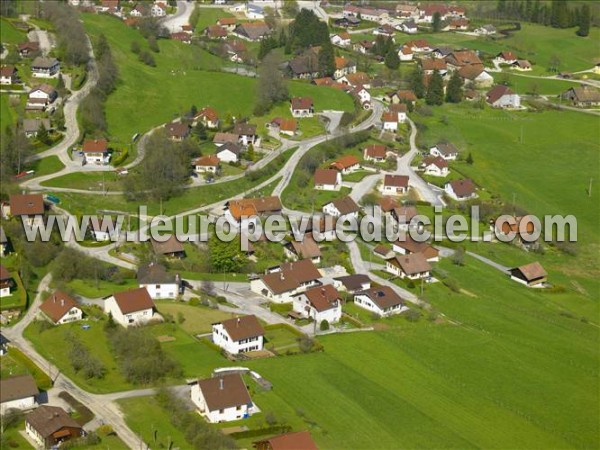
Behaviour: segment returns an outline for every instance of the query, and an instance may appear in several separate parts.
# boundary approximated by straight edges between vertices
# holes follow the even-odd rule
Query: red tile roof
[[[82,148],[83,153],[106,153],[108,149],[108,144],[107,140],[103,139],[99,139],[95,140],[88,140],[84,141]]]
[[[74,307],[79,307],[77,302],[70,296],[63,291],[57,290],[52,294],[40,305],[40,309],[52,320],[56,323],[68,312]]]
[[[146,288],[142,287],[143,288],[132,289],[132,290],[115,293],[113,295],[114,298],[118,307],[123,314],[127,314],[144,310],[154,308],[154,304]]]

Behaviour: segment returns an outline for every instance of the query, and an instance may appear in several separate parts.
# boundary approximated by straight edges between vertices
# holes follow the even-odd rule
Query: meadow
[[[17,44],[26,41],[27,37],[26,33],[16,28],[11,22],[5,18],[0,19],[0,41],[7,44]]]

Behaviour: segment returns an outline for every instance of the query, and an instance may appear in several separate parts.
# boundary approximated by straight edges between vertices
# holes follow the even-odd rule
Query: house
[[[251,144],[254,146],[260,146],[260,138],[256,131],[258,127],[254,124],[244,123],[236,123],[233,130],[234,134],[238,135],[239,142],[246,147]]]
[[[374,247],[373,252],[376,256],[386,259],[392,257],[394,254],[392,250],[389,246],[382,244],[381,244]]]
[[[314,183],[315,189],[321,190],[332,191],[336,191],[340,189],[342,185],[342,176],[340,172],[336,170],[332,169],[316,169],[314,176]]]
[[[386,160],[388,149],[385,145],[379,144],[373,144],[366,147],[363,152],[363,156],[364,160],[368,161],[377,162],[383,162]]]
[[[156,255],[162,255],[168,257],[181,259],[181,258],[185,257],[185,250],[182,243],[177,239],[176,235],[172,234],[164,241],[159,241],[151,238],[151,243],[153,250]]]
[[[60,64],[58,60],[54,58],[44,57],[36,57],[33,61],[31,65],[31,71],[33,77],[43,78],[47,78],[55,76],[59,73],[60,69]]]
[[[216,110],[210,107],[205,107],[200,111],[198,112],[194,119],[202,122],[204,126],[210,129],[217,129],[219,126],[219,116]]]
[[[383,317],[401,313],[408,310],[402,299],[391,287],[386,286],[374,287],[354,294],[354,305],[375,313]]]
[[[412,40],[405,43],[404,46],[408,47],[409,48],[415,53],[426,53],[431,52],[432,49],[430,45],[427,40],[422,39],[418,39],[416,40]]]
[[[417,210],[414,206],[410,205],[401,206],[397,205],[392,208],[389,213],[391,217],[397,224],[400,229],[407,229],[411,224],[412,219],[418,214]]]
[[[25,118],[27,119],[23,119],[23,132],[27,138],[31,138],[36,137],[38,133],[42,126],[47,130],[51,132],[52,128],[50,120],[45,118],[41,119],[31,119]]]
[[[414,104],[417,100],[416,96],[412,90],[398,90],[397,92],[393,92],[387,95],[387,101],[391,103],[397,103]]]
[[[158,2],[154,2],[150,9],[150,15],[153,17],[163,17],[167,15],[167,7],[166,3]]]
[[[293,311],[304,317],[314,320],[317,324],[321,324],[324,320],[331,324],[340,321],[342,313],[342,300],[341,296],[335,287],[329,283],[309,289],[302,293],[295,295],[293,302]]]
[[[248,198],[237,200],[232,200],[226,203],[224,213],[230,223],[236,226],[241,226],[248,225],[252,222],[256,222],[257,216],[266,216],[280,213],[282,209],[282,205],[278,196],[269,196],[257,198]]]
[[[28,106],[41,105],[44,107],[51,103],[55,101],[58,96],[56,89],[52,86],[48,84],[42,84],[40,85],[34,86],[28,94],[27,104]]]
[[[361,85],[357,85],[357,86],[353,88],[350,92],[359,102],[363,107],[365,109],[370,109],[371,105],[371,95],[369,91],[365,87]]]
[[[11,65],[9,65],[0,67],[0,85],[9,85],[18,84],[19,80],[17,73],[17,69]]]
[[[415,34],[418,32],[418,28],[417,23],[413,20],[408,20],[399,25],[397,28],[401,31],[408,34]]]
[[[255,315],[248,315],[240,317],[233,318],[212,324],[212,339],[213,343],[231,354],[236,354],[262,350],[265,332],[263,328]]]
[[[216,24],[226,29],[227,31],[232,32],[236,28],[237,20],[235,17],[222,17],[217,20]]]
[[[346,155],[337,159],[337,160],[330,164],[330,167],[345,175],[345,174],[349,174],[355,171],[360,169],[360,161],[356,156],[352,155]]]
[[[530,235],[535,231],[535,227],[531,217],[527,215],[525,216],[512,216],[512,223],[506,220],[501,220],[499,225],[497,222],[498,218],[495,220],[491,220],[491,230],[498,236],[508,236],[512,234],[514,237],[518,237],[523,244],[534,244],[530,241],[525,241],[521,235],[521,227],[524,227],[523,233]],[[524,225],[520,225],[523,221]]]
[[[527,60],[525,60],[519,59],[511,65],[511,69],[517,70],[520,71],[531,71],[532,67],[531,63]]]
[[[445,46],[441,46],[433,49],[430,55],[434,58],[440,59],[444,59],[454,51],[451,47]]]
[[[459,180],[454,180],[447,183],[446,184],[444,189],[446,194],[453,199],[457,201],[463,201],[471,199],[477,197],[476,188],[473,182],[469,179],[463,179]]]
[[[166,123],[165,128],[167,136],[172,140],[178,142],[182,141],[189,136],[191,131],[189,125],[180,121]]]
[[[483,63],[476,52],[472,50],[461,50],[457,51],[453,51],[444,58],[448,65],[454,68],[459,68],[468,65],[483,65]]]
[[[430,157],[425,158],[421,164],[421,167],[426,175],[429,175],[439,177],[446,177],[449,173],[448,162],[444,158],[440,156]]]
[[[427,242],[420,242],[413,240],[409,233],[402,235],[393,243],[392,248],[393,252],[399,253],[402,255],[408,255],[418,253],[422,254],[428,262],[435,262],[439,261],[439,251]]]
[[[402,46],[398,51],[398,56],[401,62],[412,61],[413,59],[414,54],[412,50],[408,47],[406,46]]]
[[[265,19],[265,14],[263,8],[259,6],[254,4],[248,3],[246,7],[246,11],[245,13],[247,18],[253,20]]]
[[[318,78],[320,73],[317,55],[313,52],[306,52],[305,54],[297,56],[289,61],[288,68],[292,78],[297,79],[307,79]]]
[[[204,34],[210,39],[216,40],[219,39],[224,39],[226,38],[228,34],[226,29],[218,25],[210,25],[204,29]]]
[[[217,174],[220,170],[220,160],[218,156],[213,154],[214,155],[207,155],[200,157],[196,159],[192,162],[192,166],[194,167],[194,171],[198,173],[208,173]]]
[[[387,24],[384,24],[379,27],[374,30],[373,30],[372,34],[378,36],[376,35],[380,35],[386,38],[392,38],[392,42],[396,31],[391,25]]]
[[[474,32],[475,33],[480,36],[487,36],[496,34],[497,30],[496,27],[490,24],[487,24],[475,29]]]
[[[342,27],[347,28],[349,27],[354,28],[360,25],[361,20],[355,17],[341,17],[343,18],[338,18],[333,21],[334,25],[338,27]]]
[[[447,73],[447,64],[445,60],[437,58],[424,58],[420,60],[420,64],[424,74],[426,75],[430,75],[437,71],[443,76]]]
[[[239,140],[239,135],[238,135],[234,133],[227,133],[217,132],[214,137],[213,139],[213,143],[218,147],[220,147],[228,143],[235,143],[237,144]]]
[[[341,32],[343,33],[339,33],[332,35],[330,39],[332,44],[338,46],[343,47],[347,47],[351,46],[351,35],[347,32]]]
[[[111,315],[115,322],[125,327],[131,326],[144,325],[152,319],[154,314],[155,306],[149,294],[148,290],[144,287],[140,287],[132,290],[115,293],[104,300],[104,312]]]
[[[137,281],[140,288],[145,288],[152,299],[161,299],[176,298],[180,292],[181,284],[181,278],[177,275],[169,274],[164,266],[155,262],[139,265],[137,273]]]
[[[504,51],[499,53],[495,56],[494,61],[498,64],[512,64],[516,62],[518,58],[517,57],[512,51]]]
[[[30,374],[7,377],[0,379],[0,413],[4,414],[9,410],[14,409],[23,411],[35,408],[36,404],[36,397],[40,394],[34,379]]]
[[[366,40],[362,40],[354,44],[353,49],[353,50],[362,54],[367,54],[371,51],[374,46],[374,42],[372,41]]]
[[[369,289],[371,286],[371,282],[370,278],[366,275],[362,274],[355,274],[339,277],[334,278],[333,284],[336,289],[351,293],[355,293],[361,291]]]
[[[95,216],[90,217],[89,225],[91,237],[98,242],[103,242],[111,240],[115,241],[118,237],[120,231],[119,228],[119,223],[114,221],[110,216],[103,216],[101,217]]]
[[[2,226],[0,226],[0,257],[4,257],[8,252],[8,240],[4,230]]]
[[[253,442],[253,447],[257,450],[319,450],[312,439],[310,433],[306,430],[301,432],[292,432]]]
[[[322,210],[324,214],[330,215],[336,218],[348,218],[357,219],[360,211],[360,207],[356,203],[349,195],[340,199],[334,200],[328,203],[323,206]]]
[[[272,32],[269,27],[265,22],[250,22],[240,24],[235,28],[234,33],[243,39],[251,41],[258,41]]]
[[[381,191],[384,195],[403,195],[408,193],[409,187],[409,177],[404,175],[391,175],[387,174],[389,175],[385,175],[384,180]]]
[[[401,18],[410,18],[415,19],[419,17],[420,13],[418,5],[401,3],[396,5],[396,15]]]
[[[383,130],[395,133],[398,129],[398,114],[389,111],[382,113],[382,118]]]
[[[83,318],[83,311],[78,305],[77,301],[63,291],[57,290],[46,299],[40,306],[41,311],[53,324],[58,325],[80,320]]]
[[[515,268],[509,270],[510,276],[511,279],[527,286],[539,288],[545,286],[547,279],[547,274],[539,262],[534,262],[532,263]]]
[[[42,448],[58,448],[62,443],[85,436],[85,432],[78,422],[60,407],[45,405],[41,405],[35,410],[25,416],[25,430],[28,436],[38,445]]]
[[[356,72],[356,63],[344,57],[338,57],[336,56],[334,60],[335,62],[335,71],[333,77],[336,81],[337,80],[349,74]]]
[[[91,163],[104,165],[109,163],[110,157],[108,150],[108,144],[107,140],[103,139],[95,139],[93,140],[85,140],[82,147],[82,151],[84,155],[84,161],[87,163]]]
[[[494,78],[487,72],[482,64],[470,64],[462,67],[457,71],[466,84],[471,85],[476,88],[488,88],[492,86],[494,82]]]
[[[246,44],[242,40],[238,39],[234,39],[224,43],[224,49],[228,55],[230,60],[237,63],[243,63],[249,60]]]
[[[487,103],[493,107],[498,108],[520,108],[520,96],[514,92],[508,87],[503,85],[495,85],[491,90],[486,93],[486,99]]]
[[[311,236],[305,235],[301,241],[293,239],[285,244],[284,250],[286,256],[294,260],[309,259],[315,264],[319,264],[321,260],[321,252],[318,245]]]
[[[185,44],[191,44],[192,40],[192,38],[191,34],[183,31],[181,32],[177,32],[171,33],[170,37],[172,40],[176,40],[181,42]]]
[[[259,411],[253,403],[249,393],[240,374],[236,374],[222,375],[207,379],[200,380],[191,387],[191,400],[197,407],[200,414],[210,423],[216,423],[233,421],[245,418]]]
[[[290,110],[293,117],[312,117],[314,113],[314,108],[313,99],[310,97],[293,97],[290,102]]]
[[[298,293],[308,288],[318,285],[321,275],[311,259],[302,259],[297,261],[283,264],[282,265],[272,269],[266,274],[250,282],[251,291],[261,295],[276,303],[284,303],[293,301],[293,295]]]
[[[442,24],[441,31],[464,31],[468,30],[469,26],[469,20],[465,18],[453,18],[455,19],[450,19]]]
[[[396,103],[398,104],[393,104],[389,105],[388,109],[389,113],[395,114],[397,118],[397,123],[402,123],[406,122],[407,118],[407,113],[408,109],[406,104],[404,103]]]
[[[296,120],[292,119],[282,118],[279,123],[279,133],[282,134],[289,136],[294,136],[296,133],[298,128],[298,124]]]
[[[141,17],[146,15],[147,13],[147,4],[141,3],[137,3],[132,9],[130,12],[130,16],[133,17]]]
[[[370,82],[371,82],[369,77],[366,73],[362,72],[355,72],[353,73],[349,73],[338,79],[337,81],[343,84],[350,86],[355,87],[360,85],[367,89],[371,88]]]
[[[436,157],[440,157],[447,161],[452,160],[456,160],[458,156],[458,150],[453,144],[446,142],[438,142],[435,146],[430,148],[430,155]]]
[[[430,273],[432,268],[424,254],[420,253],[409,253],[411,254],[401,256],[397,255],[386,260],[386,271],[401,278],[408,278],[412,280],[430,277]]]
[[[35,222],[41,222],[45,211],[45,206],[42,194],[14,194],[9,197],[8,215],[14,217],[21,217],[23,221],[28,223],[30,226]]]
[[[34,53],[38,53],[40,49],[39,46],[39,42],[33,41],[28,41],[30,42],[19,43],[17,47],[18,52],[21,57],[27,57]]]
[[[443,20],[447,18],[449,14],[448,7],[443,4],[429,4],[421,8],[419,12],[420,13],[419,20],[420,22],[429,23],[433,23],[433,16],[437,13],[439,13],[441,19]]]
[[[573,105],[580,107],[587,107],[600,105],[600,91],[592,88],[588,86],[584,86],[578,87],[571,88],[561,94],[561,98],[567,100],[571,101]]]
[[[11,290],[14,285],[14,281],[12,276],[8,270],[2,265],[0,265],[0,298],[6,297],[11,295]]]
[[[241,154],[243,150],[242,146],[236,142],[227,142],[217,148],[216,157],[222,162],[231,162],[235,163],[239,161]]]

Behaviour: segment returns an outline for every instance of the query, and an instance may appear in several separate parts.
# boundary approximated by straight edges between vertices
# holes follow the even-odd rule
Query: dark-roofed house
[[[300,55],[290,60],[288,64],[289,71],[292,78],[301,79],[310,79],[319,77],[319,67],[317,55],[312,52],[307,52],[306,54]]]
[[[226,29],[218,25],[211,25],[206,28],[205,27],[204,34],[210,39],[224,39],[226,38],[228,33]]]
[[[19,53],[21,57],[27,57],[31,55],[32,53],[36,53],[39,52],[39,42],[32,41],[28,41],[28,42],[19,43],[17,47]]]
[[[231,354],[236,354],[262,350],[263,348],[263,338],[265,333],[263,328],[256,316],[252,315],[247,315],[212,324],[212,337],[213,343]]]
[[[409,177],[404,175],[391,175],[387,174],[389,175],[385,175],[381,190],[384,195],[403,195],[407,193],[409,189]]]
[[[261,39],[266,35],[270,34],[271,30],[267,24],[263,22],[249,22],[237,25],[233,32],[241,38],[251,41],[257,41]]]
[[[334,286],[339,290],[345,291],[350,293],[354,293],[360,291],[370,289],[371,285],[371,280],[367,275],[361,274],[355,274],[339,277],[334,278]]]
[[[23,217],[30,225],[34,223],[34,221],[39,221],[43,220],[43,215],[45,211],[45,206],[42,194],[16,194],[9,197],[9,204],[8,215],[15,217]]]
[[[52,130],[52,128],[50,120],[45,118],[41,119],[35,119],[27,118],[23,120],[23,131],[28,139],[29,138],[36,137],[38,133],[42,126],[48,131]]]
[[[439,156],[436,157],[432,156],[424,158],[420,166],[426,175],[429,175],[439,177],[446,177],[449,173],[449,168],[448,163],[443,157]]]
[[[80,320],[83,318],[83,311],[78,305],[77,301],[63,291],[57,290],[46,299],[40,306],[41,311],[50,321],[56,325],[67,323]]]
[[[447,161],[450,160],[456,160],[458,156],[458,150],[453,144],[446,142],[438,142],[435,146],[430,148],[430,155],[436,157],[440,157]]]
[[[561,94],[562,99],[570,100],[575,106],[583,107],[587,107],[600,105],[600,90],[587,86],[582,86],[580,87],[574,87],[569,89]]]
[[[466,84],[478,88],[487,88],[493,85],[494,79],[485,69],[484,64],[469,64],[461,67],[458,71],[459,74]]]
[[[321,252],[318,245],[311,236],[305,235],[302,241],[298,241],[294,239],[286,243],[284,249],[285,255],[294,260],[309,259],[315,264],[319,264],[321,260]]]
[[[319,284],[320,273],[314,264],[310,259],[304,259],[297,261],[283,264],[270,270],[268,273],[257,279],[250,282],[250,287],[253,292],[260,294],[277,303],[284,303],[293,301],[292,296],[308,288]]]
[[[151,243],[154,253],[158,255],[163,255],[168,257],[177,258],[181,258],[185,257],[185,250],[182,243],[178,240],[175,234],[171,234],[167,240],[161,242],[151,238]]]
[[[25,416],[25,431],[41,448],[57,448],[60,444],[69,440],[79,438],[85,435],[83,428],[68,414],[62,408],[54,406],[43,405]]]
[[[380,287],[374,287],[354,294],[354,302],[357,306],[375,313],[381,316],[387,316],[400,313],[405,311],[408,309],[404,304],[404,302],[400,296],[389,286],[382,286]]]
[[[486,99],[487,103],[493,107],[498,108],[520,108],[520,96],[513,91],[508,87],[504,85],[495,85],[491,90],[486,93]]]
[[[527,286],[539,288],[544,286],[547,280],[547,273],[538,261],[509,270],[511,279]]]
[[[462,201],[470,199],[477,197],[476,188],[473,182],[469,179],[463,179],[459,180],[454,180],[447,183],[446,184],[444,189],[446,194],[453,199],[457,201]]]
[[[155,262],[151,262],[139,266],[137,274],[137,280],[140,288],[146,288],[149,294],[152,299],[159,299],[176,298],[180,291],[181,281],[179,275],[169,274],[164,266]]]
[[[411,253],[406,255],[397,255],[387,260],[386,261],[386,271],[402,278],[417,279],[429,277],[432,268],[426,257],[423,253]]]
[[[217,132],[214,137],[213,139],[213,143],[218,147],[228,143],[235,143],[237,144],[239,140],[239,135],[238,135],[234,133],[229,133]]]
[[[512,64],[518,60],[517,56],[511,51],[504,51],[499,53],[495,56],[494,61],[499,64]]]
[[[458,68],[468,65],[481,65],[483,64],[481,60],[475,51],[471,50],[462,50],[458,51],[454,51],[445,57],[447,64],[453,67]]]
[[[519,59],[511,65],[511,69],[513,69],[519,71],[531,71],[532,67],[531,63],[527,60]]]
[[[33,409],[36,405],[36,396],[40,393],[34,379],[30,374],[20,375],[0,379],[0,413],[3,414],[11,409],[24,410]]]
[[[6,268],[6,267],[0,264],[0,298],[6,297],[11,295],[11,289],[13,288],[14,282],[13,278],[9,271]]]
[[[111,314],[115,322],[120,324],[125,327],[145,324],[153,318],[155,305],[146,288],[143,287],[117,293],[105,299],[104,304],[104,310],[106,314]]]
[[[360,169],[360,161],[356,156],[352,155],[346,155],[339,158],[330,165],[331,168],[336,170],[344,174],[348,174]]]
[[[312,98],[308,97],[293,97],[290,102],[290,109],[293,117],[298,117],[296,118],[305,117],[312,117],[314,113],[314,106]]]
[[[342,300],[341,296],[335,287],[330,284],[317,286],[295,296],[293,302],[293,310],[303,317],[312,319],[318,324],[324,321],[330,323],[336,323],[341,319],[342,311]]]
[[[308,431],[303,431],[301,432],[293,432],[280,435],[254,442],[253,445],[256,450],[318,450],[317,447]]]
[[[322,190],[332,191],[336,191],[340,189],[342,184],[342,176],[340,172],[336,170],[332,169],[315,169],[314,180],[315,189]]]
[[[60,70],[60,64],[58,60],[54,58],[44,57],[38,57],[33,60],[31,65],[31,69],[33,77],[44,78],[49,78],[54,76],[58,74]]]
[[[233,132],[234,134],[238,135],[239,142],[244,146],[247,146],[251,144],[255,146],[260,146],[260,138],[257,132],[257,127],[255,124],[243,123],[236,123]]]
[[[238,161],[243,150],[242,146],[236,142],[226,142],[217,149],[216,155],[220,161],[225,162],[238,162]]]
[[[179,142],[183,140],[188,137],[191,131],[189,125],[180,121],[176,122],[170,122],[165,125],[166,134],[171,140]]]
[[[200,414],[206,418],[208,422],[213,423],[225,422],[237,420],[248,417],[259,410],[253,403],[246,386],[240,374],[230,374],[228,375],[218,376],[208,379],[198,380],[197,384],[192,385],[191,392],[191,397],[192,401],[197,407]]]
[[[401,236],[393,244],[393,251],[405,255],[416,253],[420,253],[423,254],[428,262],[439,261],[439,251],[427,242],[420,242],[413,240],[409,233]]]
[[[337,218],[341,218],[352,217],[358,220],[358,215],[360,211],[360,207],[356,203],[349,195],[340,199],[334,200],[324,205],[322,209],[323,213]]]

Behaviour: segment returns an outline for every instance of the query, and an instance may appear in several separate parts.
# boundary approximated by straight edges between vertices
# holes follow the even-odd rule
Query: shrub
[[[200,304],[200,299],[197,297],[191,297],[188,303],[191,306],[199,306]]]
[[[330,329],[330,325],[328,321],[326,320],[324,320],[320,322],[320,330],[322,331],[326,331]]]
[[[405,317],[409,322],[416,322],[420,319],[421,315],[421,314],[418,310],[412,309],[408,309],[410,310],[406,312]]]

